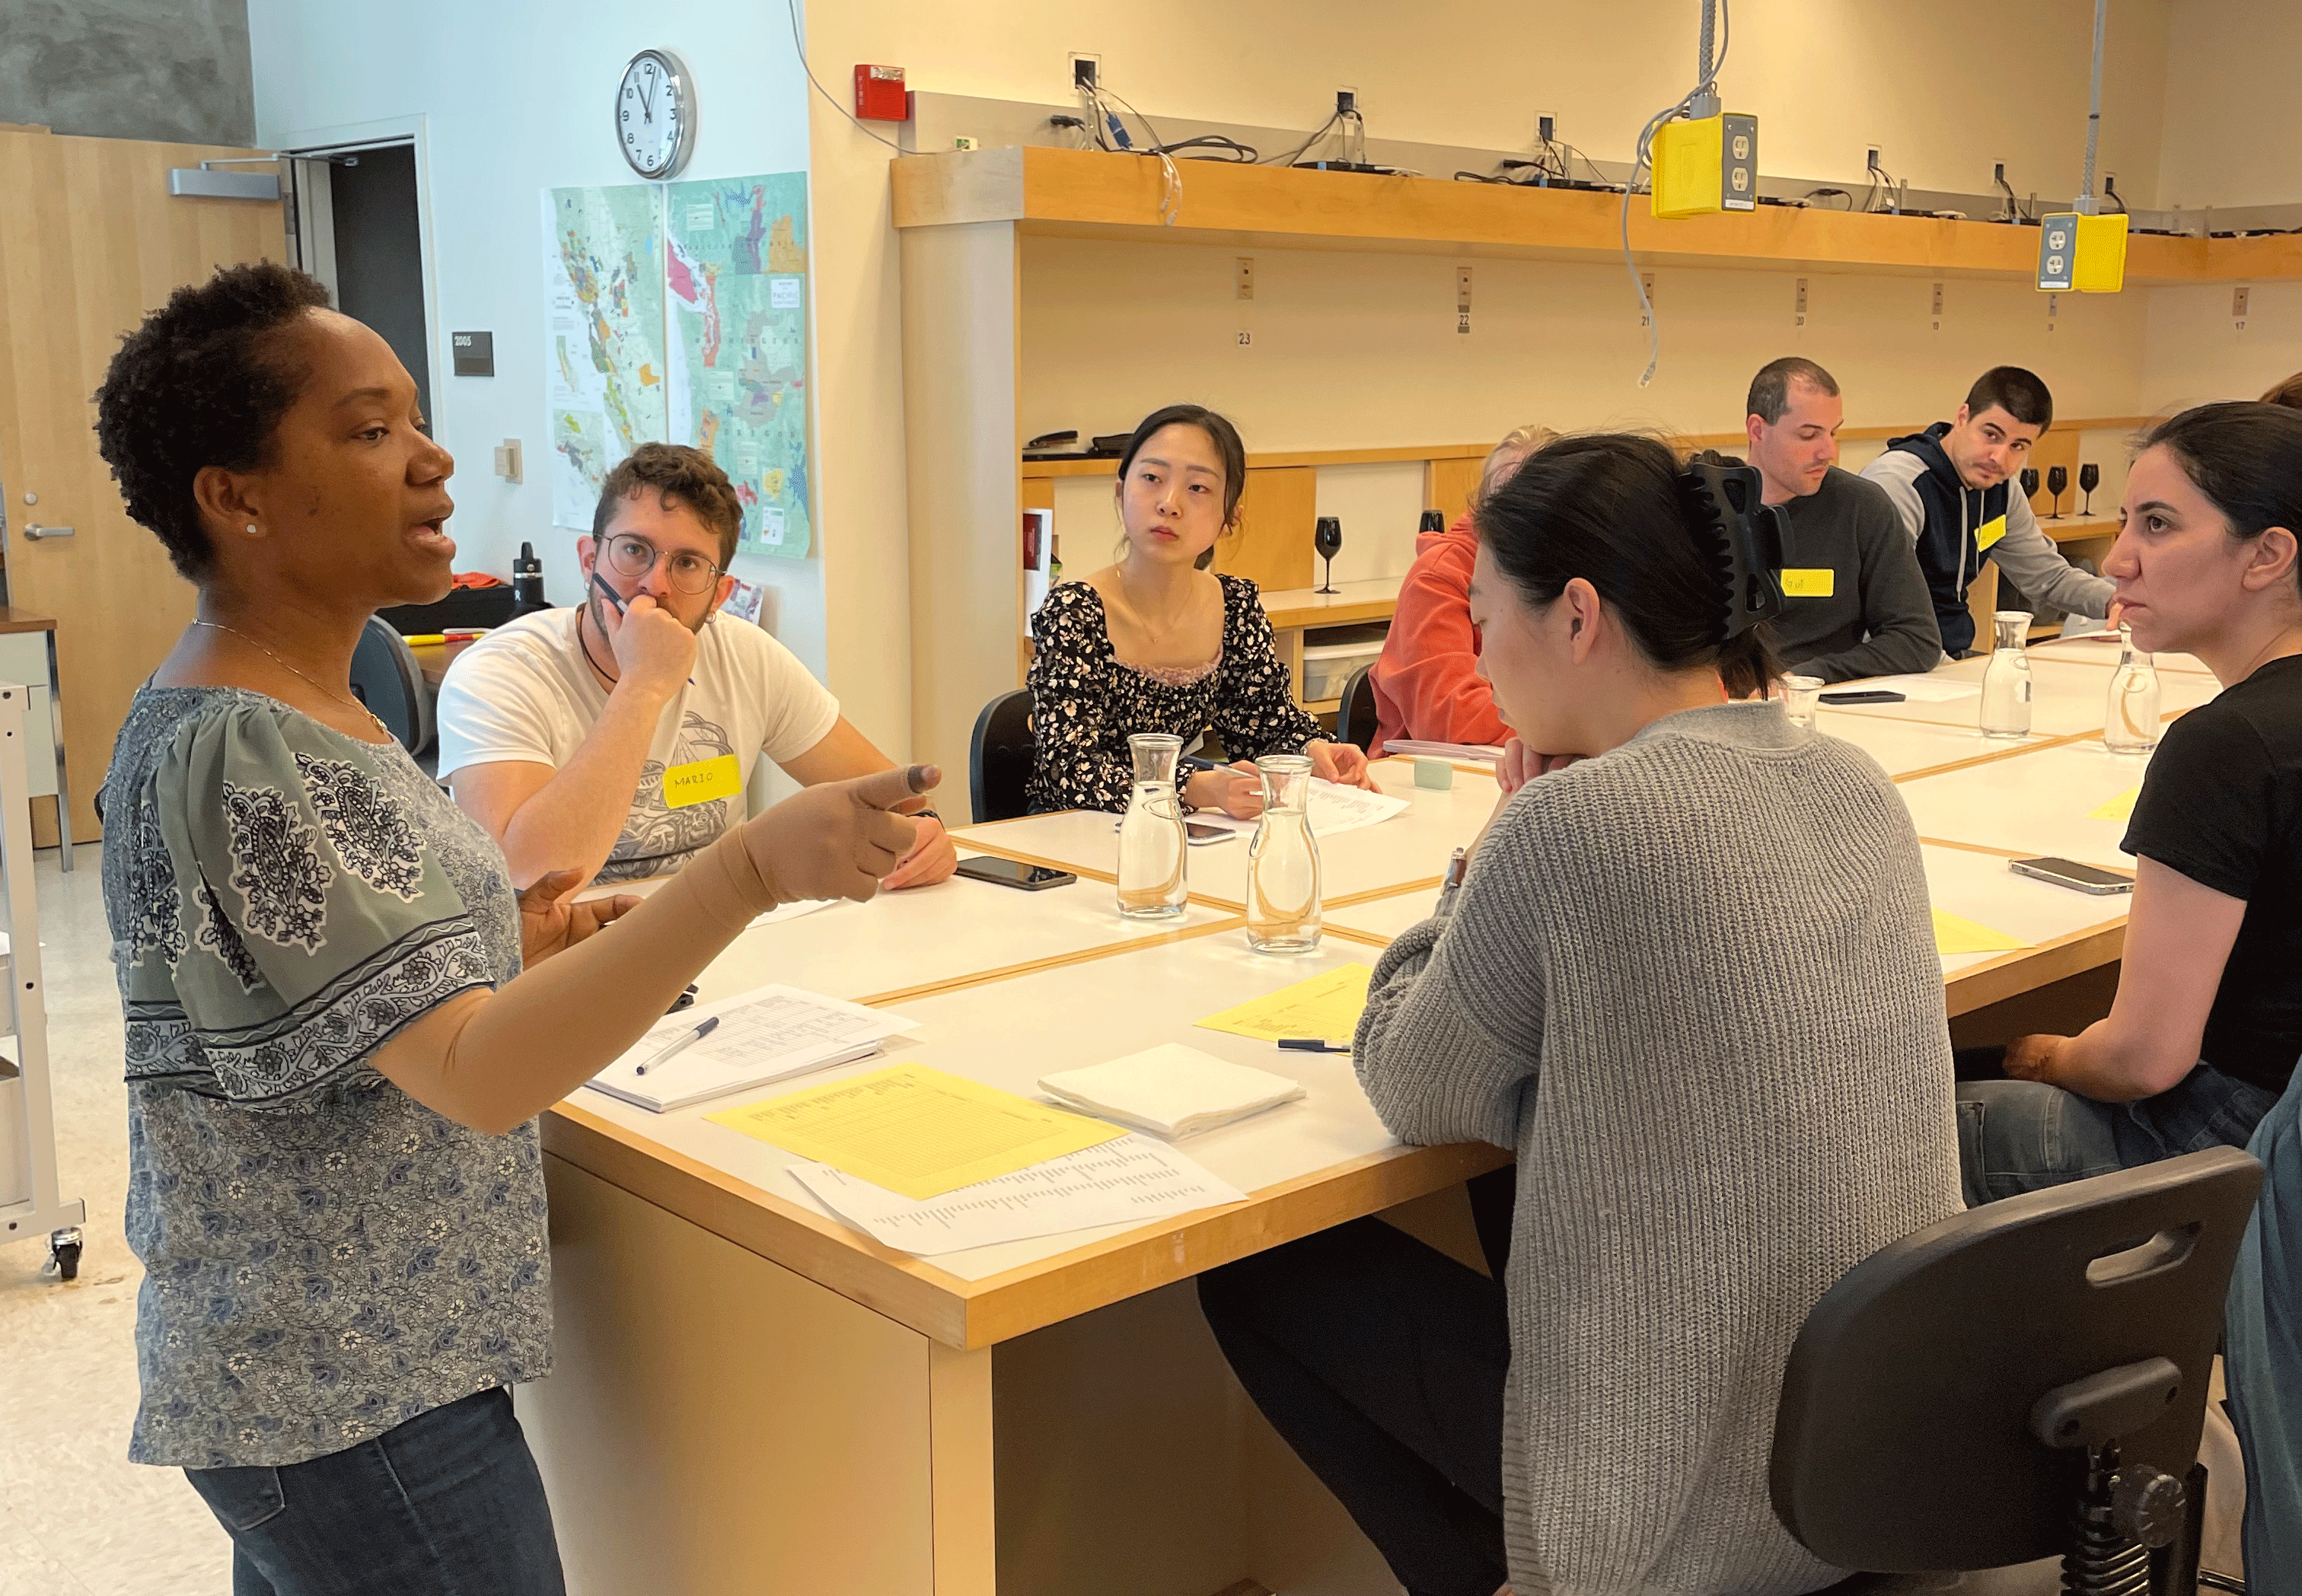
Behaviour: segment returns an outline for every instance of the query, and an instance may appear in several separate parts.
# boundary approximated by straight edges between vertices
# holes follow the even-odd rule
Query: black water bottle
[[[543,593],[542,567],[530,543],[524,541],[513,566],[513,617],[549,608]]]

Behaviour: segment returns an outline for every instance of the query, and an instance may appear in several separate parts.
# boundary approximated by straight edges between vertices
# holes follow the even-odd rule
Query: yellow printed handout
[[[1935,937],[1940,956],[2021,950],[2033,945],[1937,908],[1932,911]]]
[[[2089,812],[2088,819],[2114,822],[2124,822],[2130,819],[2141,789],[2138,786],[2128,790],[2105,802]]]
[[[910,1063],[714,1113],[709,1120],[914,1200],[925,1200],[1127,1135],[1121,1127],[1056,1109],[959,1077]]]
[[[1315,1038],[1348,1045],[1355,1032],[1373,972],[1367,965],[1352,962],[1197,1021],[1197,1026],[1273,1043],[1285,1038]]]

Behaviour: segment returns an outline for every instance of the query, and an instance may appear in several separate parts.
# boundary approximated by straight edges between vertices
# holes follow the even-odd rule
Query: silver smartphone
[[[2010,860],[2010,868],[2013,872],[2094,895],[2105,895],[2132,891],[2135,880],[2131,875],[2055,857]]]

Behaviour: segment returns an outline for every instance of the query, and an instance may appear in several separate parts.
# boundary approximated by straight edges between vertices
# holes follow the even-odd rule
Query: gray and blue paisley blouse
[[[288,1465],[348,1448],[476,1390],[542,1376],[550,1358],[546,1209],[535,1125],[491,1138],[424,1108],[374,1070],[373,1053],[404,1026],[458,993],[509,980],[520,969],[517,906],[500,852],[399,749],[347,737],[271,698],[234,688],[147,688],[130,706],[105,784],[105,895],[126,1022],[130,1156],[127,1239],[146,1266],[137,1323],[142,1399],[130,1445],[133,1461],[189,1467]]]

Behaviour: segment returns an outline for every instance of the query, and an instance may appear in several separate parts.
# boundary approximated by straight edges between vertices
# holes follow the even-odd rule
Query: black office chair
[[[1830,1588],[1846,1595],[1916,1591],[2070,1592],[2107,1596],[2191,1596],[2196,1589],[2205,1472],[2197,1462],[2205,1405],[2232,1264],[2263,1177],[2256,1159],[2235,1148],[2218,1148],[1987,1205],[1926,1228],[1853,1268],[1811,1310],[1790,1356],[1777,1417],[1770,1480],[1776,1514],[1799,1542],[1827,1563],[1870,1571]],[[1895,1576],[1965,1573],[1957,1583]]]
[[[1371,749],[1378,730],[1378,712],[1372,677],[1374,661],[1355,670],[1347,679],[1340,696],[1336,728],[1338,739],[1354,744],[1363,751]]]
[[[435,735],[433,698],[412,652],[398,631],[378,616],[369,617],[351,661],[350,684],[353,693],[412,755],[420,754],[431,746]]]
[[[1034,743],[1030,726],[1031,700],[1028,690],[1015,690],[996,696],[982,710],[972,733],[970,753],[970,796],[975,823],[1016,818],[1028,812],[1027,785],[1034,760]]]

